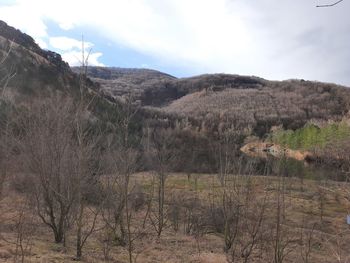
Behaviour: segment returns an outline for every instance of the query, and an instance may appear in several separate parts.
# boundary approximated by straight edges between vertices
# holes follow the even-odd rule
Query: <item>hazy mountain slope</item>
[[[350,91],[346,88],[333,85],[313,82],[297,81],[271,82],[265,81],[265,85],[258,88],[243,88],[244,86],[237,88],[228,88],[218,91],[208,91],[204,90],[192,93],[172,102],[171,104],[163,108],[166,112],[179,114],[183,116],[189,116],[197,118],[211,124],[216,123],[232,124],[239,128],[246,130],[248,134],[252,132],[258,135],[262,135],[266,132],[273,126],[283,124],[284,128],[295,129],[302,126],[308,121],[313,120],[313,122],[331,120],[339,121],[349,109],[350,95]]]
[[[42,50],[34,41],[31,37],[0,21],[0,57],[4,59],[0,66],[0,79],[4,80],[8,79],[6,90],[7,95],[14,98],[18,98],[30,95],[43,95],[47,94],[53,90],[61,90],[62,92],[75,93],[78,91],[79,83],[79,78],[76,74],[72,72],[68,64],[62,60],[60,55],[50,51]],[[87,83],[91,87],[97,86],[91,82]],[[6,77],[10,75],[14,76],[9,79]],[[2,83],[2,87],[6,83]]]
[[[103,68],[90,67],[88,74],[101,84],[103,92],[114,97],[122,96],[129,92],[135,93],[143,106],[149,106],[169,114],[174,114],[180,117],[188,117],[197,121],[195,125],[207,130],[214,131],[232,126],[242,131],[247,135],[253,134],[261,136],[268,132],[272,126],[281,125],[285,128],[294,129],[301,127],[308,121],[319,122],[330,120],[340,120],[349,111],[350,99],[350,92],[348,88],[332,84],[300,80],[278,81],[270,81],[255,77],[224,74],[209,74],[187,78],[178,79],[156,71],[146,70]]]
[[[156,106],[165,106],[171,102],[184,96],[191,93],[203,90],[212,90],[219,91],[225,89],[226,87],[235,88],[255,88],[263,86],[263,80],[259,78],[253,77],[249,77],[236,75],[224,74],[207,74],[188,78],[177,79],[170,81],[155,84],[152,88],[147,88],[142,95],[141,100],[143,105]]]
[[[31,37],[0,21],[0,95],[0,99],[5,99],[9,104],[17,108],[35,103],[40,100],[44,100],[53,95],[59,94],[76,99],[81,98],[81,87],[83,87],[83,93],[84,97],[90,101],[89,105],[90,117],[92,121],[106,124],[107,120],[111,122],[116,122],[122,115],[120,103],[113,100],[109,100],[97,91],[100,84],[92,82],[89,78],[85,79],[83,86],[81,86],[81,77],[72,71],[67,63],[62,60],[60,55],[50,51],[42,50],[34,41]]]
[[[160,83],[164,83],[175,79],[175,77],[155,70],[147,69],[120,68],[114,67],[107,68],[105,67],[94,67],[90,66],[87,70],[87,73],[90,79],[100,84],[100,91],[106,95],[115,98],[119,96],[122,96],[130,92],[134,94],[138,99],[141,99],[143,92],[148,89],[152,89],[156,85]],[[79,73],[81,69],[80,67],[73,67],[72,70],[77,73]]]
[[[101,91],[110,96],[114,97],[122,96],[130,92],[137,96],[143,106],[163,106],[187,94],[205,89],[221,90],[227,87],[236,88],[242,87],[247,88],[251,87],[254,88],[259,87],[264,84],[264,80],[259,78],[225,74],[209,74],[186,78],[178,79],[165,73],[149,69],[130,69],[110,67],[88,67],[88,76],[93,80],[99,83],[101,87]],[[80,67],[74,67],[72,71],[79,72]]]

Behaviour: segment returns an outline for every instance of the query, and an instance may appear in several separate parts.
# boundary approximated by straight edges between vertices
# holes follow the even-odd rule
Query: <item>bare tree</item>
[[[6,97],[6,89],[10,80],[17,74],[14,68],[6,63],[9,59],[10,53],[12,52],[13,42],[10,42],[8,46],[4,48],[4,51],[0,49],[0,85],[1,89],[0,98],[0,108],[2,112],[0,119],[0,164],[2,168],[0,175],[0,200],[1,198],[4,184],[8,175],[8,166],[10,154],[10,147],[9,145],[11,137],[11,128],[10,130],[11,122],[11,116],[12,112],[11,109],[11,105],[7,102]]]
[[[17,205],[16,209],[15,214],[13,218],[11,218],[11,223],[13,223],[13,230],[15,234],[15,239],[6,238],[0,234],[0,239],[5,242],[11,245],[15,248],[13,253],[15,257],[13,259],[15,263],[19,262],[24,263],[26,258],[30,253],[32,247],[32,243],[33,239],[32,237],[35,231],[34,222],[34,216],[28,208],[28,204],[26,201]]]
[[[226,177],[233,173],[235,168],[236,168],[234,162],[235,147],[235,143],[236,135],[234,130],[233,128],[220,132],[219,134],[220,138],[219,139],[217,151],[218,175],[219,180],[222,186],[226,185],[225,184]]]
[[[9,58],[13,48],[13,42],[8,40],[7,42],[7,46],[4,46],[4,50],[0,50],[0,81],[1,93],[0,98],[3,99],[5,95],[6,89],[11,79],[16,76],[16,71],[14,67],[9,63],[8,64]]]
[[[285,178],[287,170],[286,165],[286,157],[283,157],[280,161],[278,165],[279,172],[277,178],[276,200],[275,215],[275,227],[272,240],[273,244],[273,263],[282,263],[285,261],[285,257],[292,251],[290,247],[293,241],[292,240],[289,229],[288,230],[284,223],[285,217],[285,200],[284,196],[285,190],[285,182],[286,184]]]
[[[115,194],[110,197],[118,198],[111,201],[119,205],[113,205],[114,225],[112,228],[116,229],[116,226],[119,224],[123,242],[126,241],[129,259],[129,263],[133,263],[134,239],[137,237],[139,228],[132,225],[133,219],[133,194],[136,187],[135,183],[131,183],[131,177],[137,170],[139,166],[140,153],[138,149],[134,147],[135,142],[133,142],[134,137],[132,137],[130,131],[133,119],[138,111],[139,107],[134,102],[133,94],[128,94],[122,102],[121,109],[121,114],[122,116],[113,133],[114,137],[114,144],[110,145],[110,154],[112,161],[112,166],[113,178],[111,186],[113,187],[112,191],[116,189],[119,194]],[[126,225],[126,230],[124,224],[124,218]]]
[[[305,220],[303,220],[303,225],[300,232],[300,238],[301,242],[300,251],[301,257],[304,263],[308,263],[311,262],[312,247],[313,243],[314,236],[314,232],[316,225],[317,224],[313,224],[311,229],[307,229],[307,226]]]
[[[349,233],[347,228],[345,231],[338,228],[336,229],[335,230],[335,234],[328,238],[326,238],[327,244],[327,246],[329,250],[330,255],[332,256],[333,262],[341,263],[345,263],[350,261],[350,257],[346,252],[344,248],[347,247],[347,237]]]
[[[13,122],[11,117],[12,113],[12,105],[6,103],[0,99],[0,108],[2,112],[0,119],[0,165],[1,169],[0,176],[0,201],[3,193],[3,188],[9,173],[10,166],[11,152],[11,146],[13,143],[13,135],[12,130]]]
[[[45,224],[51,228],[53,232],[55,242],[59,243],[63,241],[71,214],[73,205],[76,200],[77,194],[75,182],[76,178],[72,170],[73,165],[72,161],[73,159],[72,138],[74,131],[73,127],[74,121],[74,106],[72,100],[68,98],[62,98],[58,95],[44,101],[29,106],[28,114],[21,113],[19,117],[19,123],[20,131],[18,145],[22,152],[22,156],[25,166],[33,183],[31,191],[33,203],[39,216]]]
[[[102,159],[101,138],[102,133],[98,126],[91,125],[90,120],[91,110],[89,108],[95,98],[88,93],[87,80],[87,70],[90,50],[86,57],[85,54],[84,40],[82,36],[82,52],[81,71],[79,77],[79,87],[80,93],[74,109],[73,131],[71,144],[73,152],[72,154],[73,170],[75,177],[76,201],[75,209],[76,237],[76,257],[79,261],[82,256],[84,246],[88,238],[97,230],[96,226],[98,217],[102,209],[104,200],[102,196],[99,178],[102,168]],[[89,198],[93,198],[95,207],[89,206]]]
[[[30,172],[29,176],[33,182],[31,191],[32,199],[38,214],[42,221],[52,229],[55,242],[60,243],[65,241],[66,232],[73,222],[76,222],[77,234],[77,259],[81,257],[84,244],[95,228],[97,216],[99,209],[88,215],[93,218],[90,226],[84,219],[88,197],[93,189],[98,185],[98,176],[100,168],[100,157],[98,145],[98,137],[91,130],[88,121],[89,113],[85,101],[73,102],[72,98],[57,94],[29,106],[27,115],[21,112],[19,117],[20,137],[18,147],[22,150],[22,154],[25,161],[25,168]]]
[[[248,163],[246,168],[240,169],[238,171],[244,174],[231,175],[227,178],[225,187],[224,187],[222,199],[223,206],[224,238],[225,245],[224,249],[228,256],[229,262],[236,262],[241,260],[244,262],[248,262],[261,242],[266,242],[263,237],[264,237],[267,230],[265,225],[266,223],[268,204],[268,196],[266,192],[258,196],[258,191],[255,187],[254,179],[250,174],[250,164]]]
[[[82,256],[82,250],[87,240],[96,229],[96,225],[99,213],[101,212],[102,206],[102,198],[98,192],[99,180],[98,176],[99,176],[101,168],[100,157],[101,159],[97,143],[99,140],[89,135],[87,130],[84,131],[81,126],[77,124],[75,134],[77,136],[74,157],[74,170],[76,177],[76,191],[77,198],[76,202],[77,210],[75,215],[75,219],[77,231],[76,256],[79,260]],[[88,198],[94,198],[95,208],[89,207]]]
[[[26,167],[30,173],[29,175],[33,183],[31,191],[32,199],[38,214],[42,221],[52,229],[56,243],[64,242],[67,229],[75,222],[77,233],[77,259],[81,259],[83,246],[88,238],[95,230],[97,217],[100,211],[100,205],[93,209],[87,206],[90,198],[94,198],[97,203],[98,198],[96,189],[99,185],[98,177],[100,172],[101,156],[99,146],[99,132],[93,131],[89,122],[89,114],[85,101],[79,101],[74,103],[72,98],[57,95],[31,105],[27,114],[19,115],[20,139],[18,145],[22,152]],[[92,220],[83,220],[87,218],[92,218]]]
[[[160,237],[166,222],[166,217],[165,200],[166,194],[165,192],[166,180],[174,161],[176,157],[175,145],[176,135],[175,131],[170,128],[165,129],[157,128],[152,131],[148,136],[150,137],[150,145],[148,154],[155,172],[155,178],[157,190],[156,199],[156,203],[157,207],[156,212],[150,213],[149,216],[150,220],[156,231],[158,237]]]

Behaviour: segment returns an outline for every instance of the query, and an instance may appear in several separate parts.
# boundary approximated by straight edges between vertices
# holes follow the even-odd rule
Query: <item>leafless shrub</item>
[[[12,132],[11,127],[12,122],[11,119],[12,110],[11,109],[11,105],[7,102],[5,94],[6,89],[10,80],[16,75],[15,71],[12,67],[10,68],[6,65],[9,59],[9,56],[12,50],[12,42],[10,42],[6,48],[0,51],[0,86],[1,90],[0,97],[0,108],[1,112],[0,121],[0,164],[1,168],[0,177],[0,198],[1,200],[4,185],[8,175],[11,147]]]
[[[15,263],[18,262],[24,263],[27,256],[30,255],[33,242],[33,235],[35,231],[34,221],[34,217],[28,208],[29,207],[27,202],[24,202],[17,207],[15,215],[11,220],[14,223],[12,231],[15,234],[14,239],[10,238],[6,238],[0,234],[0,240],[13,246],[15,248],[12,250],[13,256],[13,260]]]
[[[304,263],[308,263],[311,262],[311,257],[313,249],[313,246],[315,231],[316,224],[313,224],[311,228],[311,229],[306,228],[308,227],[305,221],[304,220],[300,233],[300,238],[301,242],[300,247],[300,254],[302,259]]]
[[[175,193],[173,194],[172,194],[168,203],[168,217],[171,225],[174,231],[177,232],[179,229],[181,225],[182,211],[182,206],[183,200],[180,195],[179,195]]]
[[[54,96],[51,100],[33,105],[27,114],[23,114],[19,117],[20,137],[18,145],[21,150],[25,165],[32,183],[31,191],[33,203],[39,216],[46,225],[52,229],[54,236],[55,242],[62,242],[67,227],[66,222],[70,217],[72,211],[73,205],[76,200],[76,180],[73,169],[74,168],[72,142],[74,115],[72,102],[69,98],[62,99]]]
[[[113,130],[108,143],[109,166],[112,174],[108,177],[107,184],[109,194],[107,202],[109,204],[103,216],[106,225],[113,233],[116,240],[122,245],[126,245],[128,252],[128,258],[130,263],[134,262],[134,258],[133,254],[135,250],[134,242],[142,232],[139,224],[135,224],[133,218],[135,213],[145,205],[145,195],[141,186],[132,179],[132,175],[136,172],[139,167],[140,149],[136,148],[132,141],[134,139],[130,131],[132,122],[135,115],[139,109],[135,103],[132,94],[125,96],[121,106],[122,117]]]
[[[329,253],[331,254],[334,261],[335,262],[340,263],[344,263],[348,262],[350,258],[345,251],[345,248],[347,244],[346,238],[346,234],[348,234],[348,230],[344,232],[339,229],[336,229],[336,231],[334,235],[330,237],[327,238],[327,244],[329,249]]]
[[[174,131],[170,129],[160,129],[162,128],[151,131],[153,132],[147,135],[151,137],[147,141],[149,144],[145,146],[148,150],[149,157],[155,172],[154,177],[155,175],[154,181],[156,184],[157,191],[155,204],[156,208],[151,210],[151,213],[149,213],[149,218],[156,232],[158,237],[160,237],[164,227],[167,219],[165,199],[166,195],[165,190],[166,179],[176,157],[175,144],[174,145],[175,140]]]

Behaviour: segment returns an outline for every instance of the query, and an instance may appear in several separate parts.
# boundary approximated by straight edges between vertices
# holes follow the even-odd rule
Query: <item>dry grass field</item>
[[[279,239],[286,247],[285,256],[282,262],[348,262],[350,255],[350,248],[346,245],[350,240],[350,233],[349,228],[346,224],[346,216],[349,206],[348,197],[350,185],[346,183],[318,182],[285,177],[283,194],[278,195],[283,202],[280,208],[282,218],[280,223],[282,234]],[[224,238],[223,233],[213,231],[209,229],[190,232],[185,231],[187,223],[183,217],[189,213],[180,213],[179,224],[175,230],[171,203],[177,200],[184,205],[189,200],[198,199],[202,210],[214,203],[220,208],[220,194],[224,189],[215,175],[201,174],[193,174],[189,177],[184,174],[169,174],[166,183],[167,217],[165,229],[159,238],[155,235],[152,225],[146,217],[148,206],[146,201],[133,213],[132,224],[135,235],[135,240],[133,244],[133,256],[134,262],[146,263],[151,262],[194,262],[211,263],[230,262],[230,253],[224,253]],[[19,193],[9,184],[5,190],[5,195],[0,204],[1,235],[0,246],[0,262],[21,262],[23,253],[23,262],[70,262],[75,260],[75,240],[74,225],[66,238],[65,245],[54,243],[52,234],[49,230],[35,214],[25,197],[25,193]],[[259,240],[248,262],[274,262],[274,248],[275,240],[267,238],[274,235],[275,229],[277,191],[282,181],[275,177],[266,177],[236,176],[231,178],[235,183],[235,187],[246,185],[248,179],[251,192],[255,195],[250,197],[252,201],[266,198],[266,211],[264,215],[262,232],[267,235],[265,240]],[[126,247],[107,242],[103,219],[99,216],[95,233],[88,239],[84,249],[83,262],[128,262],[128,255]],[[141,186],[141,191],[147,200],[153,186],[151,173],[139,173],[132,176],[132,185]],[[309,250],[308,261],[305,260],[305,254]],[[235,262],[241,262],[240,256]]]

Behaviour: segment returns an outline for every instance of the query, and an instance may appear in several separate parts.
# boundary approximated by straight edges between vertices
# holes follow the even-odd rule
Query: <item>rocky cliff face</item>
[[[72,71],[67,63],[63,61],[60,55],[51,51],[41,49],[35,42],[33,38],[10,26],[0,20],[0,59],[4,58],[0,66],[0,80],[6,80],[6,83],[0,83],[0,87],[6,84],[6,91],[10,96],[18,101],[29,98],[31,96],[45,96],[53,91],[59,91],[71,94],[77,94],[79,89],[79,77]],[[96,84],[89,82],[89,87],[95,88]],[[13,76],[10,78],[7,76]]]
[[[1,36],[9,41],[11,41],[28,50],[35,53],[40,56],[46,59],[51,63],[55,65],[60,71],[70,71],[69,65],[61,59],[61,55],[51,51],[41,49],[35,42],[33,38],[17,29],[14,28],[8,25],[4,22],[0,20],[0,36]]]
[[[309,160],[313,158],[313,154],[312,153],[307,151],[295,150],[289,149],[273,143],[259,142],[252,142],[243,146],[240,150],[247,155],[252,157],[267,158],[269,155],[278,158],[289,158],[301,161]]]

